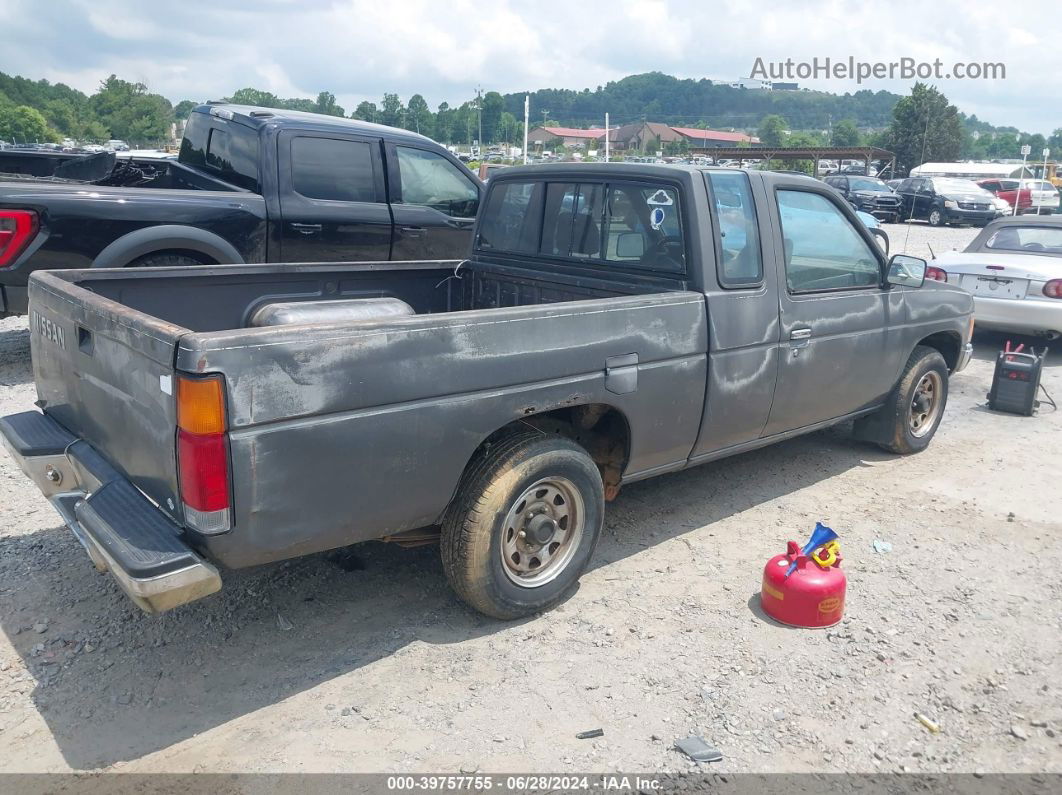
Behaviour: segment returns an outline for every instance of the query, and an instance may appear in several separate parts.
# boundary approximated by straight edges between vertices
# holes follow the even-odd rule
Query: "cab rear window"
[[[477,245],[480,250],[533,254],[547,258],[575,261],[585,265],[647,270],[673,274],[685,274],[686,250],[679,192],[671,185],[633,181],[498,181],[493,183],[481,221]]]
[[[259,145],[257,133],[243,125],[216,118],[203,113],[194,112],[190,115],[184,134],[178,159],[182,163],[212,172],[225,181],[254,192],[260,192],[258,168],[259,158]]]

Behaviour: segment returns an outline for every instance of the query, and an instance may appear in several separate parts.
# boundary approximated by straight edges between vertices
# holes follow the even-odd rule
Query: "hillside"
[[[531,92],[531,104],[536,114],[548,110],[550,119],[566,125],[583,126],[603,123],[604,113],[609,111],[611,123],[620,124],[643,119],[677,125],[705,122],[709,127],[720,129],[736,128],[754,131],[765,115],[777,114],[786,119],[793,130],[826,130],[833,122],[850,118],[860,129],[882,129],[891,121],[893,108],[900,96],[889,92],[864,90],[851,94],[839,95],[816,91],[764,91],[733,88],[704,79],[682,79],[654,72],[629,76],[593,90],[541,89]],[[519,117],[523,115],[524,93],[505,94],[505,110]]]

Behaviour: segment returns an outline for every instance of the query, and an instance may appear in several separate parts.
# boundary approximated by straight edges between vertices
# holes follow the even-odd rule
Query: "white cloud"
[[[821,57],[891,62],[904,56],[927,61],[1004,61],[1008,79],[1001,81],[945,80],[937,84],[960,109],[997,124],[1011,124],[1045,133],[1062,124],[1057,112],[1062,55],[1049,26],[1033,25],[1026,20],[1052,19],[1057,13],[1055,2],[1029,0],[1014,18],[994,0],[969,0],[961,5],[906,1],[886,3],[797,0],[784,4],[739,4],[701,0],[610,0],[541,5],[518,0],[432,2],[428,0],[257,0],[251,4],[192,0],[161,4],[132,0],[0,0],[0,71],[66,82],[88,92],[110,73],[142,81],[173,100],[216,98],[248,85],[286,96],[311,96],[329,89],[348,107],[394,90],[404,98],[419,91],[433,104],[469,99],[477,85],[505,92],[547,87],[592,88],[628,74],[656,70],[684,77],[747,77],[756,56],[772,61]],[[845,82],[833,80],[802,81],[804,85],[842,93],[864,88],[907,92],[912,81]]]

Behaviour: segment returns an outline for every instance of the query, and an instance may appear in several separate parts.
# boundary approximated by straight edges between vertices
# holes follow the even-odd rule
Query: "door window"
[[[804,292],[878,287],[881,279],[881,266],[876,253],[837,206],[820,194],[805,191],[779,190],[777,194],[783,237],[787,282],[791,292]]]
[[[321,200],[351,202],[376,202],[376,189],[371,145],[367,142],[305,136],[298,136],[291,140],[291,154],[293,189],[304,197]]]
[[[460,218],[474,218],[478,209],[479,191],[471,179],[460,171],[456,165],[438,153],[402,146],[396,147],[400,179],[401,199],[403,203],[430,207],[448,216]]]
[[[758,223],[750,186],[747,175],[741,172],[709,171],[708,175],[712,188],[715,209],[719,220],[721,239],[722,263],[719,275],[720,282],[726,287],[752,286],[761,283],[763,275]]]
[[[478,247],[483,250],[523,253],[534,253],[538,246],[538,236],[541,222],[543,182],[497,182],[491,188],[479,230]]]

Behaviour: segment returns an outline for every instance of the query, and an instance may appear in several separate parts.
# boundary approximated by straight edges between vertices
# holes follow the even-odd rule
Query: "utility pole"
[[[1043,159],[1043,169],[1040,178],[1042,180],[1047,180],[1047,161],[1050,154],[1050,149],[1045,147],[1042,151]],[[1037,215],[1040,211],[1041,199],[1039,197],[1037,203]],[[1037,192],[1041,194],[1041,191]]]
[[[482,155],[483,140],[482,119],[482,87],[477,85],[477,99],[478,121],[478,154]]]
[[[606,163],[610,162],[610,133],[609,114],[607,111],[605,114],[605,161]]]
[[[545,110],[539,111],[542,113],[543,117],[543,126],[544,128],[548,120],[548,115],[551,111],[543,109]]]
[[[525,166],[528,162],[528,137],[529,115],[529,95],[525,95],[524,112],[523,148],[523,163]]]
[[[1011,214],[1015,216],[1018,214],[1018,210],[1020,199],[1021,187],[1026,175],[1026,164],[1028,156],[1031,152],[1031,146],[1027,144],[1021,146],[1022,164],[1021,177],[1019,181],[1018,190],[1016,194],[1014,206]]]

